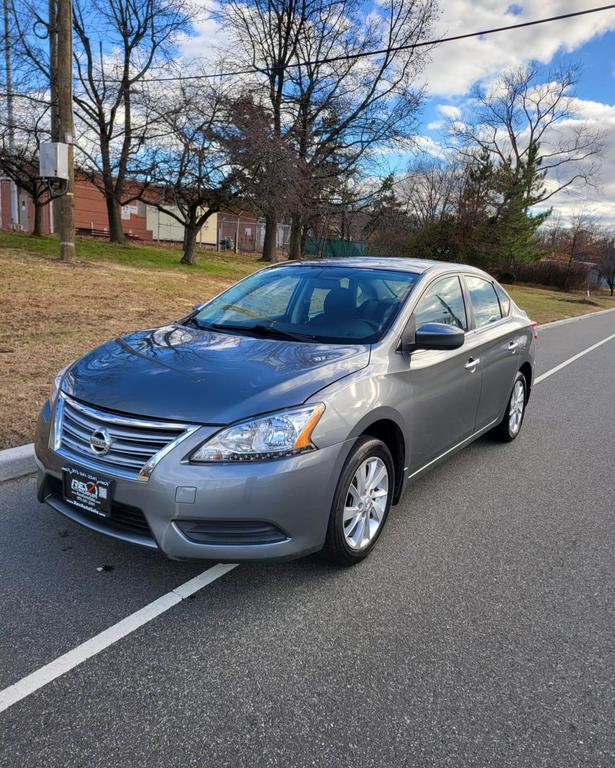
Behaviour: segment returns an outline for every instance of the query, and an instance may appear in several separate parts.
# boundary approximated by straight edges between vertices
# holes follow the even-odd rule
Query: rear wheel
[[[520,432],[523,421],[527,399],[527,382],[524,375],[519,371],[516,376],[504,416],[500,422],[490,433],[493,438],[502,442],[510,442],[514,440]]]
[[[346,462],[336,490],[323,552],[330,561],[343,565],[352,565],[364,559],[372,550],[384,526],[391,504],[394,487],[394,473],[393,462],[389,449],[381,440],[366,436],[358,440]]]

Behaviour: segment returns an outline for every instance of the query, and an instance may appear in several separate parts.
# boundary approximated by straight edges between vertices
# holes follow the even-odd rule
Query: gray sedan
[[[518,437],[532,385],[535,338],[533,325],[498,283],[485,272],[461,265],[405,259],[366,258],[288,263],[271,267],[246,278],[178,322],[112,340],[68,366],[58,376],[38,422],[35,445],[39,471],[38,498],[71,519],[98,532],[159,550],[176,559],[201,558],[231,561],[268,558],[287,559],[322,550],[335,562],[353,565],[370,553],[383,529],[390,509],[411,481],[484,433],[504,442]]]

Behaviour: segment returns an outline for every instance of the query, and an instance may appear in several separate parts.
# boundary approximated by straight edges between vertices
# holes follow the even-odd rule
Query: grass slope
[[[515,286],[505,286],[517,304],[525,310],[533,320],[542,323],[578,316],[606,309],[615,308],[615,298],[609,296],[607,290],[593,291],[588,299],[585,292],[567,292],[545,287],[521,285]]]

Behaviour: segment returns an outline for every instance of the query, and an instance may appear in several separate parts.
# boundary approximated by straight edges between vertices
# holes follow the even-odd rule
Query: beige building
[[[180,223],[167,213],[162,212],[152,205],[146,205],[146,227],[152,234],[153,241],[170,242],[182,243],[184,234],[184,227]],[[199,233],[196,244],[217,248],[217,225],[218,213],[213,213],[207,220]]]

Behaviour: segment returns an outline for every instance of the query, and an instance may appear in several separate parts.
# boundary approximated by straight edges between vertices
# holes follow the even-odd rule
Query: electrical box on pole
[[[69,176],[69,166],[68,144],[56,142],[41,143],[39,155],[40,176],[44,178],[55,179],[68,180]]]

